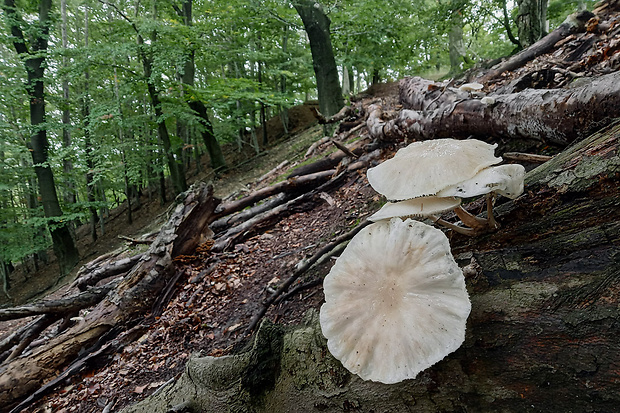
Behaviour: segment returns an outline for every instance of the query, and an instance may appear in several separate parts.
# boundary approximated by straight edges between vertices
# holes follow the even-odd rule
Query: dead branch
[[[314,185],[318,185],[331,177],[336,170],[328,170],[302,176],[296,176],[290,177],[285,181],[260,189],[238,200],[220,205],[216,210],[214,218],[220,218],[242,210],[254,204],[275,194],[287,191],[297,190],[303,188],[307,188]]]
[[[310,258],[306,261],[297,265],[295,270],[291,276],[283,283],[273,295],[266,300],[261,309],[252,319],[245,332],[247,334],[254,330],[258,323],[266,313],[268,309],[276,300],[282,294],[304,273],[310,268],[320,259],[330,252],[339,245],[351,239],[365,227],[373,222],[365,220],[354,229],[336,238],[322,248]]]
[[[288,201],[292,198],[289,194],[281,193],[276,195],[272,198],[260,204],[244,210],[231,216],[226,216],[213,222],[210,227],[215,233],[219,233],[231,227],[246,221],[260,214],[270,210]]]
[[[132,244],[138,244],[149,245],[151,244],[153,240],[151,239],[144,239],[144,240],[132,238],[122,235],[118,235],[118,238],[123,240],[127,241]]]
[[[355,115],[354,109],[350,106],[345,106],[337,113],[330,117],[326,117],[322,114],[319,111],[316,107],[310,107],[310,108],[314,115],[316,117],[320,124],[324,124],[335,123],[345,119],[350,116]]]
[[[98,282],[103,279],[121,274],[128,271],[139,261],[146,255],[142,253],[133,256],[125,258],[105,264],[101,264],[96,268],[87,273],[84,266],[80,271],[81,275],[76,279],[72,285],[72,288],[76,286],[83,291],[89,286],[94,285]]]
[[[65,314],[89,307],[99,302],[114,288],[118,285],[118,281],[115,280],[101,287],[94,287],[70,297],[53,300],[46,300],[36,303],[12,308],[0,309],[0,321],[15,319],[44,314]]]
[[[550,51],[561,40],[572,33],[583,31],[588,20],[595,16],[590,12],[586,10],[570,15],[559,27],[537,42],[507,60],[478,79],[480,83],[487,83],[499,76],[502,72],[512,71],[524,65],[528,62],[541,55]]]
[[[522,162],[540,163],[544,163],[552,159],[554,157],[550,156],[542,155],[525,153],[513,152],[507,152],[502,154],[502,157],[506,160],[512,160]]]
[[[234,243],[239,243],[243,236],[248,234],[249,231],[259,225],[268,222],[284,215],[284,214],[292,212],[292,208],[303,203],[311,201],[314,195],[323,191],[328,187],[332,186],[343,179],[345,172],[331,179],[316,189],[305,193],[297,197],[264,213],[258,215],[253,218],[231,228],[224,234],[217,239],[210,251],[219,252],[223,251],[229,247]]]

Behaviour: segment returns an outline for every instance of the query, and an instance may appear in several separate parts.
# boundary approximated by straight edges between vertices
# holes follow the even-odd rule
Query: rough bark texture
[[[370,112],[368,126],[373,136],[387,138],[405,137],[411,139],[422,139],[451,137],[456,138],[478,137],[484,139],[491,137],[519,138],[546,141],[564,145],[585,136],[612,118],[620,116],[620,73],[616,72],[598,78],[584,79],[580,87],[565,89],[528,89],[518,93],[492,95],[496,103],[486,104],[478,99],[462,98],[462,91],[443,90],[436,86],[432,88],[438,96],[428,92],[429,86],[423,81],[402,80],[401,101],[406,109],[401,111],[396,119],[385,121],[381,119],[382,112],[375,106]]]
[[[30,356],[14,360],[0,368],[0,405],[9,408],[57,374],[57,370],[72,362],[81,350],[87,349],[99,340],[106,333],[117,327],[127,327],[150,311],[159,294],[175,274],[172,258],[187,253],[195,248],[203,239],[201,235],[207,232],[212,214],[219,201],[213,197],[213,188],[201,183],[193,186],[186,193],[182,203],[178,204],[172,213],[168,222],[145,254],[145,258],[135,265],[119,286],[107,295],[79,324],[53,339],[47,344],[38,349]]]
[[[125,413],[179,411],[248,412],[328,411],[455,412],[577,411],[590,412],[615,411],[620,400],[617,380],[620,325],[620,210],[620,162],[619,151],[620,121],[579,143],[528,174],[526,191],[521,197],[499,206],[497,215],[504,229],[475,239],[453,238],[452,244],[457,260],[466,267],[465,273],[472,304],[465,342],[461,348],[414,379],[393,385],[366,382],[347,372],[328,352],[315,313],[310,313],[303,324],[285,329],[264,322],[252,346],[240,354],[221,357],[195,357],[190,360],[183,375],[143,402],[125,409]]]
[[[528,47],[543,37],[546,33],[546,25],[548,0],[517,0],[517,3],[519,10],[516,20],[518,30],[519,40],[523,47]]]
[[[344,101],[339,80],[339,76],[332,47],[330,32],[330,20],[324,12],[320,4],[313,0],[294,0],[293,5],[297,11],[302,20],[309,39],[317,85],[319,105],[321,113],[326,116],[331,116],[338,112],[344,105]]]

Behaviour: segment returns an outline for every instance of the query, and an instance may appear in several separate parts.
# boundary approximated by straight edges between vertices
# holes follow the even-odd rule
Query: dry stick
[[[129,242],[133,244],[144,244],[149,245],[153,242],[152,238],[151,240],[147,239],[143,240],[132,238],[122,235],[118,235],[118,238]]]
[[[268,309],[276,300],[284,292],[298,279],[298,277],[306,271],[322,257],[340,244],[352,238],[365,227],[372,223],[371,221],[364,221],[352,230],[336,238],[331,242],[327,244],[309,259],[302,264],[298,266],[291,276],[284,282],[272,296],[268,298],[261,309],[253,318],[245,331],[245,334],[250,333],[257,325],[260,320],[266,313]]]
[[[276,195],[271,199],[263,203],[244,210],[233,215],[232,216],[228,215],[213,222],[210,226],[210,228],[213,232],[218,233],[240,223],[248,220],[260,214],[270,210],[290,200],[291,198],[287,193],[281,193]]]
[[[329,170],[327,171],[322,171],[307,175],[292,177],[283,182],[260,189],[237,201],[235,201],[218,206],[213,218],[220,218],[241,210],[275,194],[325,180],[332,176],[335,170]]]
[[[322,283],[324,277],[320,277],[303,284],[299,285],[290,290],[289,292],[281,296],[275,300],[274,304],[278,304],[281,302],[286,300],[297,293],[306,289],[311,288]],[[314,265],[318,266],[322,264],[333,256],[340,255],[345,248],[348,243],[345,241],[338,245],[318,260]]]
[[[336,141],[333,139],[331,139],[330,142],[335,146],[346,154],[346,155],[355,159],[359,158],[359,156],[354,153],[347,148],[346,146],[341,143]]]
[[[116,287],[119,282],[118,280],[114,280],[103,286],[90,289],[70,297],[52,300],[41,301],[33,304],[10,308],[0,309],[0,321],[22,318],[35,315],[48,314],[67,314],[83,308],[89,307],[101,301],[110,291]]]
[[[505,159],[518,161],[525,162],[540,163],[544,163],[548,161],[554,157],[550,156],[526,153],[514,152],[507,152],[501,155]]]
[[[134,256],[121,259],[106,265],[100,265],[97,269],[80,271],[82,275],[78,277],[71,287],[77,286],[80,290],[84,291],[87,286],[93,285],[103,279],[113,276],[121,274],[128,271],[136,265],[145,255],[145,253],[141,253]]]
[[[318,193],[325,191],[329,188],[338,183],[344,178],[346,171],[345,171],[313,190],[305,193],[265,213],[258,215],[251,219],[233,227],[216,240],[215,244],[212,246],[211,251],[216,252],[222,252],[236,240],[240,237],[240,235],[251,229],[260,223],[276,217],[293,206],[309,201]]]
[[[48,327],[56,321],[59,317],[55,315],[46,314],[38,319],[36,323],[29,328],[22,336],[18,345],[8,357],[6,360],[7,362],[19,357],[22,353],[30,344],[34,340]]]

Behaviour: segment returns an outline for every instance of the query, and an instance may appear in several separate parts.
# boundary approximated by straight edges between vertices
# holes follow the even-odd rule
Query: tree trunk
[[[86,180],[87,200],[89,204],[91,237],[94,244],[97,240],[97,224],[100,219],[95,206],[96,198],[95,194],[96,190],[95,186],[97,183],[94,178],[94,152],[91,140],[90,127],[90,94],[89,96],[90,80],[89,71],[87,68],[84,73],[84,89],[82,103],[84,138],[84,149],[87,169],[86,174]],[[87,49],[89,45],[89,10],[87,5],[84,16],[84,44]]]
[[[314,0],[293,0],[293,5],[297,11],[303,22],[305,30],[308,36],[311,50],[317,86],[319,104],[321,113],[326,116],[330,116],[338,112],[344,105],[344,101],[339,81],[339,77],[331,41],[330,30],[330,21],[318,2]]]
[[[570,89],[527,89],[521,92],[502,95],[490,95],[496,102],[487,105],[480,100],[467,98],[467,93],[456,90],[442,90],[442,85],[414,78],[406,78],[401,81],[400,99],[404,107],[396,119],[385,121],[381,119],[382,111],[375,106],[369,110],[368,125],[371,134],[376,137],[390,138],[405,137],[411,139],[448,138],[465,138],[472,136],[481,138],[496,137],[520,138],[550,142],[564,146],[576,139],[585,137],[596,128],[620,115],[620,73],[617,72],[591,79],[588,84]]]
[[[203,142],[209,155],[211,162],[211,166],[214,170],[221,171],[227,168],[221,147],[214,133],[212,124],[209,119],[206,107],[202,101],[192,98],[188,100],[189,107],[197,114],[203,127],[201,134]],[[183,84],[193,87],[195,79],[195,53],[189,44],[187,54],[185,58],[182,80]],[[183,0],[182,8],[177,10],[177,12],[186,26],[193,26],[192,8],[193,0]]]
[[[62,121],[63,126],[62,130],[63,140],[63,146],[66,150],[70,150],[71,144],[71,131],[69,91],[69,78],[65,74],[62,81],[63,98]],[[72,177],[73,167],[71,159],[67,154],[63,159],[64,185],[64,199],[66,204],[75,204],[77,201],[76,197],[75,184]],[[66,0],[61,0],[61,17],[62,21],[61,28],[61,33],[63,52],[64,53],[68,50],[67,31],[67,19]],[[65,69],[68,65],[67,57],[63,56],[62,60],[62,64]]]
[[[30,100],[30,121],[34,131],[30,140],[30,147],[44,211],[46,218],[55,218],[55,222],[49,225],[55,254],[58,260],[61,274],[67,274],[79,260],[79,254],[69,227],[69,223],[59,218],[62,214],[57,194],[52,170],[48,163],[48,154],[49,144],[45,127],[45,94],[44,85],[45,55],[47,51],[52,2],[48,0],[40,0],[39,7],[38,21],[34,22],[29,31],[37,27],[34,31],[37,35],[27,44],[22,27],[26,25],[17,11],[14,0],[4,0],[3,6],[14,42],[15,50],[23,59],[27,75],[26,89]],[[28,45],[33,49],[28,51]]]
[[[251,344],[241,353],[220,357],[192,357],[180,378],[140,403],[125,409],[124,413],[180,411],[183,406],[190,411],[228,412],[232,410],[260,412],[315,411],[339,412],[344,410],[369,411],[420,412],[615,411],[620,400],[620,392],[613,382],[617,379],[620,325],[620,273],[618,269],[620,223],[615,219],[620,213],[619,151],[620,123],[616,124],[574,146],[527,175],[525,195],[499,206],[497,215],[503,226],[499,231],[473,239],[455,236],[451,242],[456,259],[464,268],[472,305],[464,344],[456,351],[423,372],[415,379],[389,385],[365,381],[347,371],[329,353],[319,325],[318,314],[313,310],[299,326],[285,327],[263,322]]]
[[[517,0],[518,9],[519,9],[516,21],[519,37],[519,41],[524,48],[533,44],[542,38],[547,34],[547,12],[548,0]]]

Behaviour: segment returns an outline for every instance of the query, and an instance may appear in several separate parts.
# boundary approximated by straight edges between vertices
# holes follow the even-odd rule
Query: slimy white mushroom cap
[[[350,371],[365,379],[389,384],[412,378],[460,347],[464,340],[466,320],[471,308],[462,273],[451,255],[448,239],[441,231],[415,220],[394,219],[371,224],[353,238],[324,281],[325,302],[320,311],[321,327],[331,353]]]
[[[392,203],[388,202],[377,212],[368,218],[371,221],[376,222],[381,220],[385,220],[397,217],[405,218],[410,217],[426,217],[430,215],[440,214],[453,209],[460,205],[462,199],[454,197],[439,197],[431,196],[429,197],[423,197]]]
[[[503,160],[494,156],[496,146],[477,140],[436,139],[434,140],[415,142],[399,150],[394,157],[373,168],[368,169],[367,175],[369,182],[374,189],[391,200],[404,200],[424,196],[435,195],[442,189],[473,177],[476,173]]]
[[[498,193],[512,199],[516,198],[523,192],[524,184],[525,169],[522,165],[516,164],[507,164],[483,169],[472,178],[450,186],[438,192],[437,196],[446,197],[451,196],[467,198],[494,192]]]

